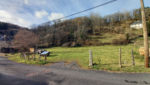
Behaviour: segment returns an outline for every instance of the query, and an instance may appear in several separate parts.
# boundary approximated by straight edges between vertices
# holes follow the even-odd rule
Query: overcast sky
[[[0,0],[0,21],[7,22],[15,24],[26,27],[29,27],[33,25],[34,24],[38,24],[59,18],[76,12],[81,11],[88,8],[104,3],[111,0]],[[102,16],[103,16],[117,12],[129,11],[140,7],[140,0],[119,0],[117,1],[102,7],[100,7],[96,9],[71,17],[69,18],[75,18],[75,17],[88,15],[92,13],[98,13]],[[145,6],[149,6],[150,8],[150,0],[144,0]]]

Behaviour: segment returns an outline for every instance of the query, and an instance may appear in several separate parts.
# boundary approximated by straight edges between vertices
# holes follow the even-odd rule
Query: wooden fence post
[[[27,57],[26,53],[23,53],[24,58],[26,61]]]
[[[120,46],[119,51],[119,67],[122,68],[122,61],[121,63],[122,55],[122,51]]]
[[[132,62],[132,66],[135,66],[135,58],[134,60],[133,48],[131,51]]]
[[[44,55],[45,59],[45,63],[47,60],[47,55]]]
[[[92,50],[89,50],[89,66],[92,67],[93,65],[93,59]]]
[[[33,59],[35,62],[36,58],[36,53],[34,53],[33,55]]]
[[[40,61],[41,61],[41,57],[42,57],[40,53],[39,60]]]

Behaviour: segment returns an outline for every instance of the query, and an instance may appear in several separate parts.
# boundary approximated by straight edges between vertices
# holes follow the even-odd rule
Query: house
[[[18,51],[17,49],[13,48],[14,47],[10,45],[9,42],[7,44],[6,41],[0,41],[0,53],[14,53]]]
[[[8,44],[4,41],[0,41],[0,53],[2,49],[3,48],[8,47]]]
[[[0,36],[0,41],[4,40],[3,39],[3,36],[1,34]]]
[[[137,21],[135,22],[130,25],[130,28],[138,29],[142,29],[143,27],[143,25],[141,21]]]

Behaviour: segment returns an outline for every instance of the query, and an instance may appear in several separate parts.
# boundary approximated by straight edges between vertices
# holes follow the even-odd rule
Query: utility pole
[[[148,68],[149,66],[149,47],[148,38],[148,34],[146,22],[145,12],[144,8],[144,4],[143,0],[140,0],[141,6],[142,22],[143,24],[143,29],[144,43],[144,47],[145,61],[145,67]]]

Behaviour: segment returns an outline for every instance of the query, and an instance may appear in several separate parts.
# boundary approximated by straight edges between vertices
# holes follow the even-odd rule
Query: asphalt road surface
[[[146,73],[140,73],[142,74],[135,73],[137,74],[129,73],[112,73],[101,71],[95,71],[81,70],[78,65],[74,62],[70,64],[66,64],[62,62],[47,66],[36,66],[30,65],[20,64],[10,61],[6,58],[1,56],[0,59],[0,85],[150,85],[150,74]]]

